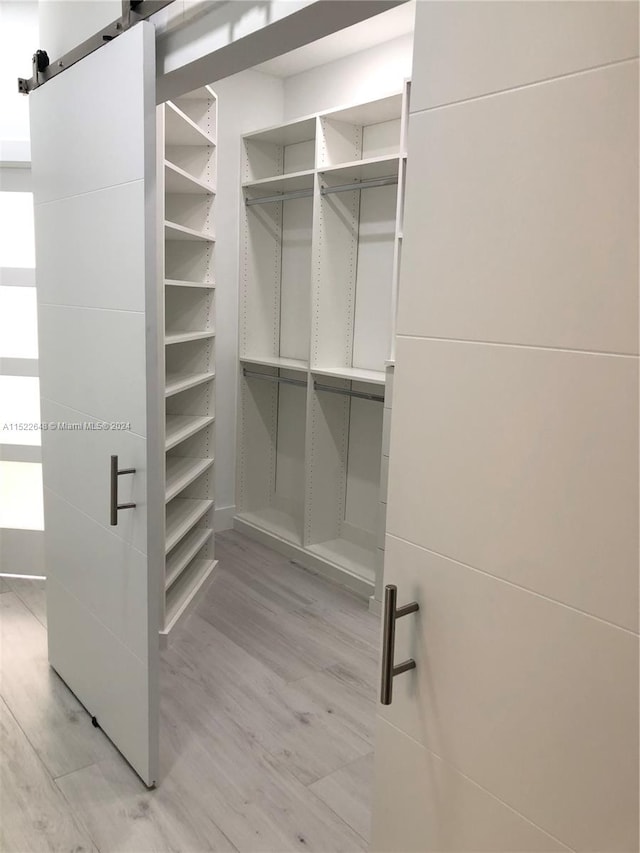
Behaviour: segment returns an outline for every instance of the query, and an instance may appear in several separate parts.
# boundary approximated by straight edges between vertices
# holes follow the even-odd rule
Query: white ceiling
[[[288,77],[391,40],[414,31],[415,0],[408,0],[397,7],[300,48],[256,66],[254,69],[277,77]]]

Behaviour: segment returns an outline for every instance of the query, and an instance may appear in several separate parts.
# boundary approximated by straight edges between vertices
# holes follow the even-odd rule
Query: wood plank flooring
[[[164,653],[161,692],[161,784],[149,792],[46,663],[46,611],[42,581],[10,580],[0,583],[0,852],[11,853],[50,851],[145,853],[149,851],[279,853],[302,850],[324,853],[354,853],[368,848],[373,766],[373,733],[378,662],[379,622],[357,598],[236,532],[227,531],[216,538],[220,570],[203,600]]]

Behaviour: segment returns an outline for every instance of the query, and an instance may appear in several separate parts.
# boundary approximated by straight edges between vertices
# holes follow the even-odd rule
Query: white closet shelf
[[[364,382],[379,385],[385,385],[385,372],[353,367],[348,367],[322,368],[314,367],[310,369],[313,374],[321,376],[327,376],[355,381]]]
[[[398,93],[373,101],[349,107],[340,107],[325,113],[323,117],[353,125],[362,126],[376,124],[401,118],[403,97],[402,92]]]
[[[166,647],[171,633],[188,613],[205,589],[208,584],[215,576],[216,561],[208,559],[194,559],[183,571],[167,592],[166,597],[165,620],[165,628],[160,633],[161,647]]]
[[[165,553],[169,553],[200,520],[213,505],[213,500],[184,498],[175,498],[167,505],[166,514],[165,541]]]
[[[266,196],[274,193],[313,189],[315,171],[313,169],[289,173],[243,183],[243,188],[250,191],[257,190]],[[251,197],[255,198],[260,196],[252,195]]]
[[[211,538],[214,531],[210,528],[194,528],[172,552],[170,556],[166,559],[165,580],[165,590],[167,590],[177,579],[190,562]]]
[[[215,242],[214,235],[192,229],[170,221],[165,219],[165,238],[168,242],[172,240],[188,241]]]
[[[328,166],[319,169],[320,174],[333,185],[389,177],[398,177],[400,160],[399,155],[385,155]]]
[[[170,332],[165,334],[165,345],[170,345],[192,341],[204,340],[216,337],[215,336],[215,332],[211,330],[212,331],[182,332]]]
[[[211,371],[207,372],[194,374],[167,374],[165,388],[165,397],[169,397],[181,392],[197,386],[215,378],[215,372]]]
[[[166,103],[165,120],[165,144],[172,146],[214,146],[216,141],[203,130],[173,102],[169,101]]]
[[[165,279],[165,286],[180,287],[200,288],[215,289],[215,282],[200,282],[185,280]]]
[[[168,457],[166,461],[165,496],[165,502],[167,503],[175,497],[184,489],[214,464],[214,458],[169,457]]]
[[[165,169],[165,191],[168,193],[187,194],[204,195],[214,195],[215,191],[214,187],[199,179],[167,159],[164,163]]]
[[[314,140],[316,133],[316,118],[313,116],[270,127],[262,130],[244,134],[243,139],[258,142],[282,146],[287,146]]]
[[[173,415],[169,414],[166,416],[165,439],[165,449],[169,450],[197,433],[214,422],[214,416]]]
[[[376,551],[375,547],[367,548],[345,539],[340,538],[308,546],[308,550],[315,555],[352,574],[371,582],[375,581],[375,565]]]
[[[203,101],[211,104],[215,97],[207,86],[202,86],[197,89],[191,91],[184,94],[180,95],[177,101]]]
[[[287,369],[307,372],[308,368],[308,361],[276,356],[257,357],[251,356],[241,356],[240,361],[244,364],[252,364],[277,368]]]
[[[291,515],[282,510],[272,507],[266,507],[262,509],[240,512],[237,517],[247,524],[276,536],[288,542],[301,545],[301,530],[302,524]]]

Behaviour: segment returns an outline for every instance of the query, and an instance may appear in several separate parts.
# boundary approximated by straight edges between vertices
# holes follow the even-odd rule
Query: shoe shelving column
[[[164,232],[164,256],[160,259],[161,283],[164,294],[165,428],[165,577],[161,639],[164,643],[214,576],[214,457],[215,399],[215,343],[214,216],[215,204],[217,105],[215,93],[207,86],[158,108],[159,159],[158,176],[163,207],[160,218]]]

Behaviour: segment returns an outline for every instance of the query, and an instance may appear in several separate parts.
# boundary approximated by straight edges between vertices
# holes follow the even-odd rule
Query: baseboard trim
[[[375,598],[375,595],[371,595],[369,599],[369,611],[377,616],[381,616],[382,612],[382,602]]]
[[[234,525],[234,520],[237,510],[235,505],[232,506],[216,508],[214,512],[214,526],[215,532],[221,532],[227,530],[233,529]]]

